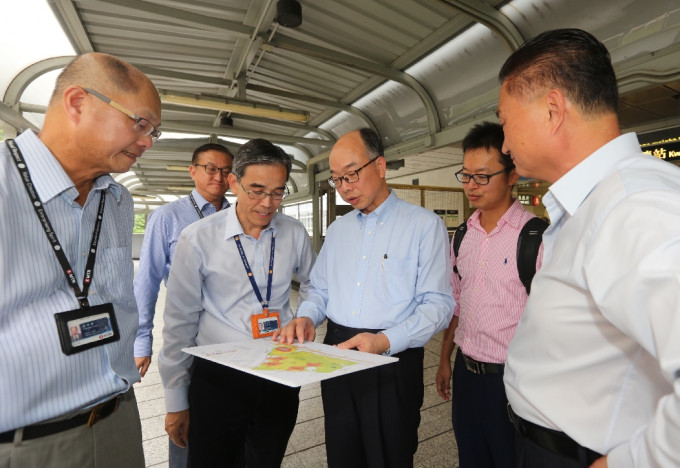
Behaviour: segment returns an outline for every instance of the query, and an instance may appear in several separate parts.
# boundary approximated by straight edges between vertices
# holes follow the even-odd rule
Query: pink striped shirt
[[[455,333],[454,340],[461,348],[464,354],[482,362],[495,363],[505,363],[508,346],[525,306],[528,297],[525,289],[518,275],[516,259],[517,242],[520,231],[526,222],[535,216],[523,208],[516,199],[499,221],[491,233],[487,233],[480,224],[480,210],[475,211],[468,221],[467,232],[459,249],[459,257],[455,258],[451,245],[451,256],[452,266],[456,264],[462,279],[454,272],[452,282],[456,304],[454,314],[459,317],[459,323]],[[541,250],[536,266],[540,266]]]

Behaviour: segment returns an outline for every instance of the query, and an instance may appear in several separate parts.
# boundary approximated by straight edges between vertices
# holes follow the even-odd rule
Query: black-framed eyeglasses
[[[206,173],[210,175],[216,175],[220,170],[223,176],[223,177],[227,177],[231,172],[232,168],[230,166],[226,166],[221,168],[215,165],[209,164],[194,164],[194,166],[203,167]]]
[[[133,129],[138,136],[142,137],[151,136],[152,142],[156,142],[161,135],[161,131],[155,128],[149,120],[139,116],[111,99],[96,91],[88,88],[81,88],[85,91],[110,105],[136,122]]]
[[[267,197],[271,197],[272,200],[281,200],[287,197],[290,193],[287,185],[284,190],[280,191],[274,191],[270,193],[263,191],[248,191],[239,181],[239,184],[250,199],[257,200],[263,200]]]
[[[343,181],[349,183],[356,183],[359,179],[358,173],[364,168],[376,160],[376,159],[381,156],[377,156],[362,166],[355,170],[349,171],[337,178],[331,177],[328,180],[329,185],[334,188],[338,188],[342,185]]]
[[[491,177],[502,173],[506,172],[506,169],[503,169],[497,172],[490,174],[471,174],[462,172],[462,168],[461,170],[455,173],[457,180],[463,184],[468,183],[472,180],[479,185],[487,185],[489,182]]]

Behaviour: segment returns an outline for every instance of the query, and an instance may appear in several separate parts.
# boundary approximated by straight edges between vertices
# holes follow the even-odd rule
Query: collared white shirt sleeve
[[[680,466],[680,248],[680,169],[670,164],[641,154],[635,134],[627,134],[609,142],[554,184],[545,199],[553,223],[543,236],[546,249],[541,269],[535,277],[527,306],[510,346],[504,380],[509,401],[518,415],[543,426],[565,432],[579,443],[600,453],[607,454],[609,468]]]

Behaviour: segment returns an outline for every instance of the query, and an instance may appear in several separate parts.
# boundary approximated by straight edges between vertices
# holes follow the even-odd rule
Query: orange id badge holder
[[[262,314],[251,315],[251,322],[253,337],[256,339],[270,336],[274,334],[274,332],[280,328],[280,321],[279,312],[266,309],[264,309]]]

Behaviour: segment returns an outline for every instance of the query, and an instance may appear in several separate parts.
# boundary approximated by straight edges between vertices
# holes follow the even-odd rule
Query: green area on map
[[[322,373],[330,373],[357,363],[352,361],[328,356],[311,351],[301,350],[292,345],[278,345],[270,351],[265,360],[260,366],[252,368],[256,370],[299,371],[304,371]]]

